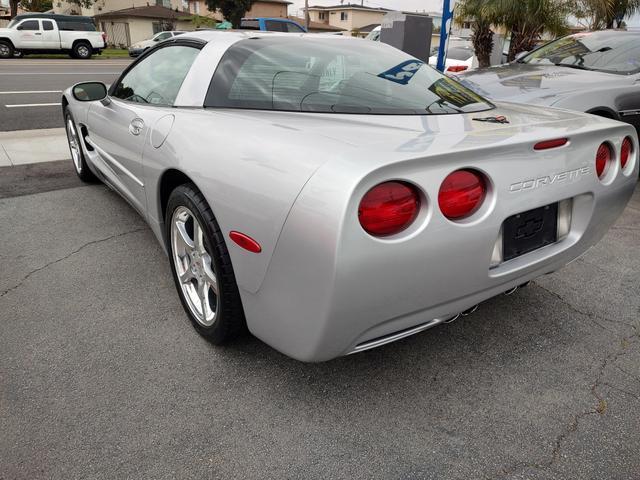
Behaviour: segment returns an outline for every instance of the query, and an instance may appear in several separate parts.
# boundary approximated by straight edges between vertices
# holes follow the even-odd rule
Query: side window
[[[43,28],[46,31],[50,31],[54,30],[53,23],[52,21],[45,20],[42,22]]]
[[[173,105],[183,82],[194,61],[200,50],[193,47],[177,45],[172,45],[158,50],[138,63],[122,78],[113,91],[113,97],[132,102],[166,106]]]
[[[172,36],[170,32],[165,32],[158,35],[154,38],[154,41],[160,42],[169,38]]]
[[[293,23],[290,23],[286,22],[285,24],[288,32],[291,33],[304,33],[304,30],[297,25]]]
[[[284,22],[274,21],[270,20],[266,20],[265,22],[265,26],[267,31],[284,32],[286,32],[286,26]]]
[[[39,22],[36,20],[28,20],[26,21],[25,21],[19,25],[18,30],[36,31],[40,29],[39,26]]]

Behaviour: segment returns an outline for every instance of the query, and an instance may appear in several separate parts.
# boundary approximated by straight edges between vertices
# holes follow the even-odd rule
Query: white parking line
[[[36,94],[55,93],[62,93],[62,91],[55,90],[50,90],[48,91],[0,91],[0,95],[7,94]]]
[[[33,107],[54,106],[59,106],[62,104],[59,102],[57,103],[49,103],[29,104],[19,104],[5,105],[6,108],[12,108]]]

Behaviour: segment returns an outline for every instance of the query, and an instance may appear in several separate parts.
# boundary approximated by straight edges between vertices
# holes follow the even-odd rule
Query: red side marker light
[[[456,73],[464,71],[468,69],[468,66],[464,65],[454,65],[456,66],[451,66],[447,68],[447,71]]]
[[[568,138],[559,138],[557,139],[549,140],[540,142],[534,145],[534,150],[545,150],[549,149],[556,148],[566,145],[568,142]]]
[[[238,245],[242,248],[250,252],[255,253],[260,253],[262,249],[259,243],[250,237],[240,232],[234,231],[229,232],[229,237]]]

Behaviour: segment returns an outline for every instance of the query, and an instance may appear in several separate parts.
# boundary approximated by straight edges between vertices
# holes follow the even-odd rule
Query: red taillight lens
[[[597,151],[596,158],[596,173],[601,180],[605,175],[612,157],[612,153],[611,149],[608,144],[604,143],[600,145]]]
[[[388,236],[396,234],[404,230],[411,225],[417,216],[420,206],[420,196],[415,187],[405,183],[394,181],[390,181],[375,186],[365,194],[360,203],[358,210],[359,221],[364,230],[374,236]]]
[[[483,175],[472,170],[458,170],[447,176],[441,185],[438,196],[439,207],[442,212],[448,219],[455,220],[461,219],[471,215],[479,209],[483,202],[486,195],[486,182]]]
[[[459,65],[455,66],[451,66],[447,68],[447,71],[452,72],[460,72],[464,71],[468,69],[468,66],[464,65]]]
[[[620,158],[621,168],[625,168],[631,156],[633,149],[633,145],[631,139],[627,136],[623,141],[621,148],[621,153]]]

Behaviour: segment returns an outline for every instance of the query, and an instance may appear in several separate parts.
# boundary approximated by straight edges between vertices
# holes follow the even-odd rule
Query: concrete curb
[[[0,132],[0,166],[11,166],[70,159],[70,154],[64,127],[53,129],[25,130],[20,131]]]

